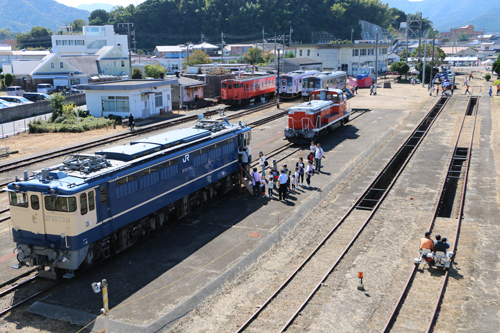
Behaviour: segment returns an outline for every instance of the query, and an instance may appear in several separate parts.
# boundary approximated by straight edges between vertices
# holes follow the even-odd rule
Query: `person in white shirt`
[[[318,142],[315,154],[316,166],[316,171],[320,172],[321,166],[321,160],[324,156],[324,152],[319,143]]]
[[[279,182],[279,200],[280,200],[283,198],[284,201],[286,198],[286,189],[288,180],[288,176],[286,174],[284,169],[281,170],[281,175],[280,175],[278,180]]]
[[[272,175],[271,175],[269,179],[268,188],[268,192],[269,198],[273,198],[274,179]]]
[[[264,177],[266,176],[265,172],[266,164],[266,157],[264,155],[262,151],[260,151],[259,154],[259,165],[261,166],[262,172],[262,177]]]
[[[310,155],[311,153],[313,158],[314,158],[316,151],[316,143],[313,141],[311,141],[310,151]]]
[[[238,150],[238,154],[241,155],[241,163],[244,170],[247,170],[248,165],[249,161],[249,159],[248,150],[246,146],[242,148],[244,149],[242,150]]]
[[[314,169],[312,165],[312,161],[308,161],[308,166],[306,168],[306,176],[307,188],[310,188],[310,179],[311,177],[314,173]]]

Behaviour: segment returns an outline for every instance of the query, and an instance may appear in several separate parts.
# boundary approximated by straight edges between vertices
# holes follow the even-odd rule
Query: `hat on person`
[[[284,165],[283,163],[283,167],[287,167],[287,166],[286,162]]]
[[[430,236],[431,234],[428,230],[426,233],[425,231],[425,236]]]
[[[273,158],[272,163],[276,163],[276,160],[274,159]]]
[[[261,152],[260,150],[259,154],[263,154],[262,150]]]

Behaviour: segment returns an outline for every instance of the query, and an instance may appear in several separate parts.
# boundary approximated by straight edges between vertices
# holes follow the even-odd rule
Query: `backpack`
[[[266,160],[265,159],[264,164],[267,168],[268,164],[268,161]]]

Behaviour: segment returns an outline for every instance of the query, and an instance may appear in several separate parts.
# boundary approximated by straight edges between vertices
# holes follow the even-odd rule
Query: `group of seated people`
[[[442,252],[447,253],[448,249],[449,249],[451,244],[447,243],[447,239],[448,238],[444,237],[442,239],[440,235],[436,235],[436,242],[432,241],[431,237],[431,233],[428,231],[426,232],[425,233],[425,237],[421,239],[421,244],[420,249],[422,250],[427,249],[434,253],[438,252]]]

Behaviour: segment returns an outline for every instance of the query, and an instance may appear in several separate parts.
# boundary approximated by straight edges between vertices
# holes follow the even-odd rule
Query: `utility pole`
[[[292,34],[293,30],[291,25],[290,27],[290,31],[289,40],[289,47],[291,47],[292,43]]]
[[[224,35],[222,30],[221,33],[221,64],[224,64],[224,39],[223,41]]]
[[[276,43],[276,39],[277,37],[275,32],[274,43],[274,57],[275,69],[276,67],[276,60],[277,50]]]
[[[351,28],[351,44],[353,41],[353,34],[354,30],[355,29]]]
[[[131,33],[130,28],[134,26],[134,24],[132,23],[118,23],[117,27],[123,27],[127,26],[128,30],[128,46],[129,64],[129,71],[130,69],[129,79],[133,78],[132,77],[132,70],[131,51],[131,44],[130,46],[131,40]],[[135,35],[135,30],[134,32],[134,37]]]
[[[433,35],[433,39],[432,56],[431,65],[430,76],[430,80],[433,80],[434,57],[435,41],[435,30],[433,29],[432,31]]]
[[[264,49],[265,37],[265,31],[263,27],[262,31],[263,37],[262,50],[264,53]]]
[[[277,78],[276,87],[277,105],[278,110],[280,107],[279,91],[280,83],[280,51],[278,48],[278,63]]]
[[[200,44],[202,44],[204,40],[204,36],[202,31],[201,34],[201,39]]]
[[[375,50],[376,56],[375,63],[375,92],[377,92],[378,84],[378,39],[379,35],[377,32],[376,37],[376,46]]]
[[[422,83],[422,87],[425,87],[425,76],[426,70],[425,72],[426,67],[426,63],[427,39],[427,35],[425,38],[424,61],[423,64]]]

